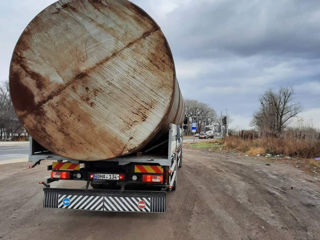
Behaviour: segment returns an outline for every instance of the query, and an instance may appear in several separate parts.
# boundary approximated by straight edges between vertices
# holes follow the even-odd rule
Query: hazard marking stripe
[[[113,210],[113,211],[117,212],[118,211],[114,206],[108,199],[109,198],[105,197],[105,200],[108,204]]]
[[[84,197],[81,201],[80,200],[74,208],[75,209],[77,209],[88,197],[89,196],[84,196]]]
[[[60,168],[59,170],[68,170],[68,169],[72,163],[64,163]]]
[[[143,165],[137,165],[135,166],[138,171],[136,172],[144,173],[148,172],[147,171],[144,167]]]
[[[68,208],[73,208],[73,206],[79,202],[83,197],[84,196],[78,196],[69,206]]]
[[[114,201],[110,196],[108,199],[110,202],[111,206],[113,206],[116,210],[117,211],[122,211],[122,210]]]
[[[156,173],[163,173],[163,171],[162,167],[155,166],[151,166],[151,167],[154,171]]]
[[[93,205],[92,206],[90,209],[91,210],[99,210],[99,207],[96,207],[102,202],[103,198],[104,197],[100,197],[100,199]]]
[[[94,196],[90,196],[79,208],[80,209],[84,209],[86,205],[90,202],[93,197],[94,199]]]
[[[80,171],[80,165],[78,164],[68,163],[64,163],[62,167],[61,166],[60,170],[73,170],[78,167]]]
[[[93,205],[99,198],[99,196],[95,196],[97,197],[93,198],[91,202],[86,206],[83,208],[86,210],[92,206],[90,205]]]
[[[68,170],[74,170],[77,166],[81,166],[78,164],[71,164],[68,168]]]
[[[149,207],[150,207],[150,203],[151,199],[148,198],[148,201],[147,199],[143,197],[142,199],[145,201],[148,206]]]
[[[114,199],[122,208],[123,209],[128,212],[129,211],[127,207],[124,205],[126,204],[124,204],[116,197],[114,197]]]
[[[135,210],[131,207],[129,203],[127,203],[123,197],[119,197],[120,201],[122,201],[130,210],[130,211],[134,212]]]
[[[104,203],[104,207],[109,211],[112,212],[112,210],[105,201]]]
[[[80,170],[80,164],[76,164],[67,162],[68,163],[58,162],[54,162],[52,165],[52,169],[55,170]]]
[[[102,203],[96,208],[96,211],[104,211],[103,204],[104,206],[104,202],[100,202]]]
[[[145,168],[147,172],[145,173],[155,173],[152,167],[147,165],[142,166]]]
[[[59,170],[61,166],[63,166],[64,163],[62,162],[55,162],[52,164],[53,170]]]
[[[131,201],[129,197],[124,198],[128,201],[128,204],[129,202],[131,206],[135,209],[137,210],[135,211],[141,212],[141,210],[142,209],[138,208],[137,204]]]
[[[116,207],[119,211],[124,211],[121,207],[121,206],[116,203],[118,202],[114,202],[116,201],[112,198],[110,196],[109,199]]]
[[[163,173],[163,168],[160,166],[143,165],[135,165],[135,172],[138,173]]]
[[[59,194],[58,198],[59,196],[58,202],[60,203],[66,196],[67,195],[62,195]]]
[[[74,195],[58,194],[58,208],[71,209],[86,210],[97,211],[120,212],[151,212],[152,207],[151,206],[152,198],[148,197],[132,197],[110,196],[98,196],[78,195]],[[64,205],[64,199],[68,198],[70,202],[69,206]],[[142,200],[145,204],[145,208],[139,208],[139,204]]]

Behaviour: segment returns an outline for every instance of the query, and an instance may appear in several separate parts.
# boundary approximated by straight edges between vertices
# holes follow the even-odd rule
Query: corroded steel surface
[[[26,28],[19,39],[12,58],[10,73],[10,90],[14,107],[19,118],[32,137],[45,147],[55,153],[70,158],[87,161],[108,159],[137,151],[147,144],[154,136],[167,129],[169,123],[181,123],[184,115],[183,99],[176,79],[174,63],[169,46],[160,28],[143,10],[126,0],[62,0],[50,6],[40,13]]]

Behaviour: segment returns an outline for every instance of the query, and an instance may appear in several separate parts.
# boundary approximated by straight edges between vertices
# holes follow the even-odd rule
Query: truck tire
[[[181,154],[178,167],[181,168],[182,166],[183,153],[181,149]]]
[[[177,172],[176,174],[176,178],[173,184],[173,186],[171,190],[171,191],[175,191],[177,187]],[[177,169],[176,171],[178,171]]]
[[[171,188],[171,191],[175,191],[176,190],[176,186],[177,184],[175,180],[172,190]]]

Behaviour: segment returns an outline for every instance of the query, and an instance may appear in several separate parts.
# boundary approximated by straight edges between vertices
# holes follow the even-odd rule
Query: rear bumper
[[[44,188],[44,208],[57,208],[78,210],[93,211],[116,212],[128,212],[151,213],[164,213],[166,210],[166,192],[151,192],[129,191],[93,190],[64,189],[52,188]]]

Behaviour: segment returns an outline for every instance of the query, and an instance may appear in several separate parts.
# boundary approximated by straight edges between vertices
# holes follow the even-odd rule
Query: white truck
[[[28,25],[21,35],[14,50],[10,68],[10,92],[13,105],[20,121],[31,136],[30,161],[34,162],[33,167],[45,160],[53,161],[48,168],[51,176],[45,181],[41,182],[44,186],[44,207],[96,211],[119,212],[165,212],[165,192],[175,190],[177,181],[177,170],[182,160],[182,132],[180,128],[185,117],[184,110],[184,102],[176,76],[174,60],[169,44],[159,26],[144,10],[127,0],[61,0],[54,3],[38,14]],[[64,188],[56,181],[83,181],[85,186],[81,188]]]
[[[182,166],[182,130],[178,125],[171,124],[168,134],[168,138],[161,142],[149,146],[142,151],[131,155],[104,161],[90,162],[83,162],[62,157],[51,153],[34,140],[30,139],[30,152],[29,161],[33,163],[32,167],[34,167],[44,160],[49,160],[53,162],[47,167],[50,172],[50,177],[45,181],[40,182],[44,187],[44,199],[43,206],[46,208],[55,208],[79,210],[113,212],[162,213],[166,211],[166,192],[175,190],[177,185],[177,176],[178,168]],[[64,188],[58,187],[54,188],[49,185],[58,181],[80,181],[84,182],[83,188]]]

